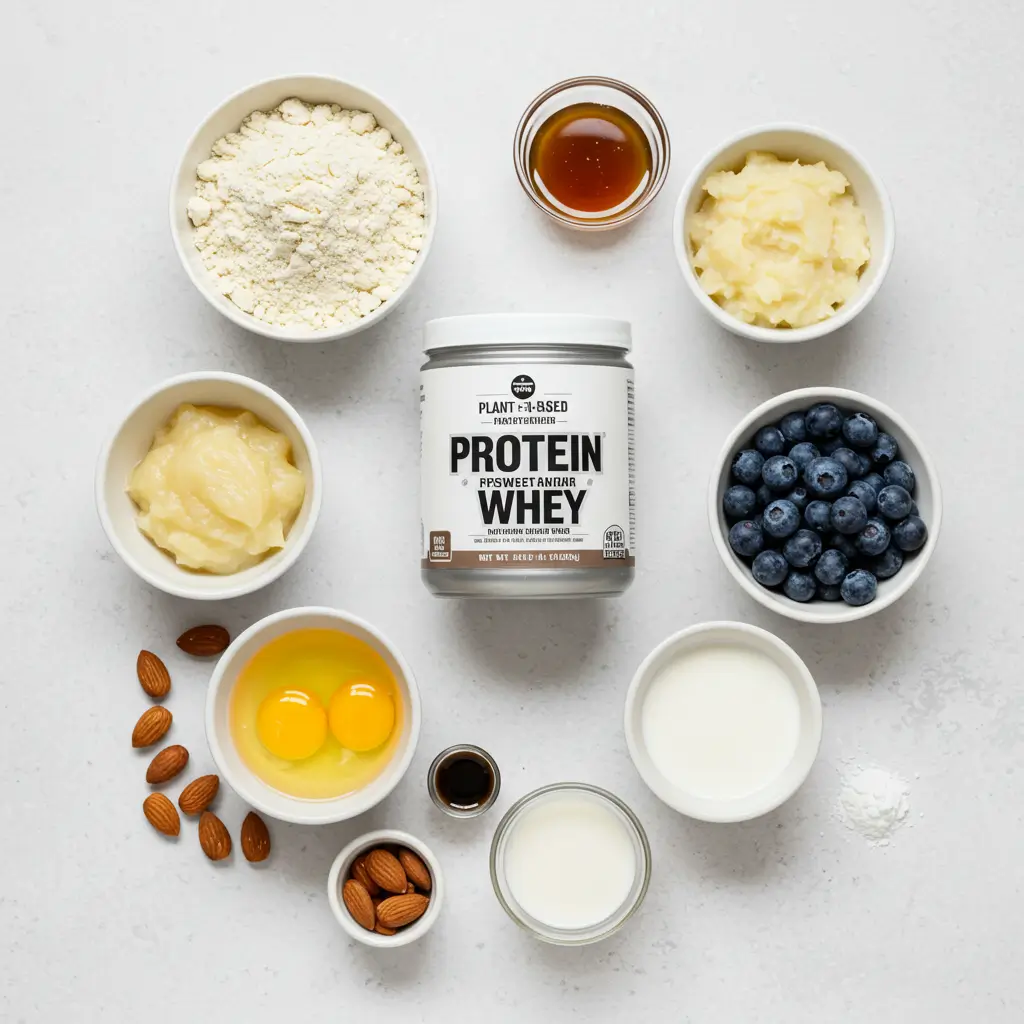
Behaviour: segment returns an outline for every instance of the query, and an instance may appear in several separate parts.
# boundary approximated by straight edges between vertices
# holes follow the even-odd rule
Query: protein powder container
[[[426,360],[420,375],[421,433],[421,564],[424,583],[435,595],[452,597],[527,598],[610,596],[623,592],[633,580],[635,560],[634,373],[626,357],[632,344],[630,323],[591,315],[465,315],[429,321],[425,329]]]

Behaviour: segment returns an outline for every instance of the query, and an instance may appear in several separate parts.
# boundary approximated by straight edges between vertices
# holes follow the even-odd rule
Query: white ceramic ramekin
[[[755,409],[737,425],[726,440],[711,476],[708,493],[708,510],[711,533],[716,547],[731,575],[749,595],[765,607],[794,620],[813,623],[845,623],[865,618],[887,608],[907,592],[921,576],[936,546],[942,519],[942,501],[938,475],[934,464],[917,435],[899,415],[886,405],[862,393],[839,388],[813,387],[789,392],[771,399]],[[749,565],[734,553],[728,543],[728,527],[722,507],[723,496],[730,482],[732,460],[741,449],[752,447],[754,434],[763,426],[777,422],[788,412],[807,409],[818,402],[831,402],[846,411],[866,411],[877,421],[880,430],[891,435],[898,443],[902,459],[914,470],[917,484],[914,497],[928,530],[928,537],[922,549],[907,558],[901,571],[888,580],[879,580],[876,599],[868,604],[856,607],[844,603],[815,600],[805,603],[793,601],[781,592],[764,588],[753,579]]]
[[[379,948],[394,948],[407,945],[420,939],[432,928],[440,914],[445,892],[444,878],[440,863],[429,847],[411,834],[398,830],[384,829],[362,835],[350,842],[336,857],[329,872],[327,887],[328,902],[337,921],[350,937],[368,946]],[[389,936],[367,930],[353,920],[342,899],[342,888],[354,861],[361,855],[376,847],[387,844],[395,844],[412,850],[425,862],[431,874],[430,902],[426,911],[417,921]]]
[[[817,755],[822,735],[822,710],[817,686],[807,667],[793,649],[773,634],[754,626],[737,622],[710,622],[692,626],[669,637],[655,648],[641,663],[628,687],[624,716],[624,730],[630,756],[642,779],[660,800],[681,813],[703,821],[721,823],[749,820],[770,812],[790,798],[806,779]],[[643,704],[651,684],[663,667],[681,653],[697,649],[706,645],[742,646],[768,656],[786,673],[798,698],[800,713],[800,726],[797,747],[790,762],[781,774],[761,789],[742,798],[728,800],[700,797],[686,791],[664,776],[654,764],[645,746],[642,723]]]
[[[845,143],[819,129],[796,124],[778,123],[758,126],[731,137],[710,152],[693,171],[683,187],[676,205],[673,222],[673,241],[678,262],[687,285],[705,311],[722,326],[733,333],[756,341],[774,343],[795,343],[819,338],[847,324],[866,307],[881,286],[891,264],[895,241],[895,220],[889,197],[881,180],[858,153]],[[702,186],[709,175],[724,170],[740,170],[747,153],[763,150],[785,159],[798,159],[805,163],[824,161],[828,167],[844,174],[857,201],[865,216],[871,248],[871,260],[861,276],[859,293],[831,317],[814,325],[795,329],[754,326],[738,320],[713,301],[703,289],[693,266],[689,236],[690,220],[706,196]]]
[[[238,597],[253,592],[281,576],[297,560],[310,539],[320,511],[322,492],[322,470],[313,438],[299,414],[287,401],[263,383],[237,374],[205,370],[173,377],[155,386],[136,401],[104,445],[98,460],[95,489],[97,508],[103,529],[118,555],[142,580],[171,595],[198,600],[213,600]],[[286,435],[291,443],[293,461],[305,477],[306,489],[303,505],[280,550],[273,552],[257,565],[229,576],[197,573],[181,567],[140,531],[136,523],[137,509],[126,490],[131,472],[150,450],[155,434],[182,403],[228,407],[249,410],[268,426]]]
[[[370,624],[344,611],[323,607],[304,607],[281,611],[256,622],[235,639],[220,658],[211,676],[206,703],[206,735],[212,756],[226,783],[244,800],[258,810],[276,819],[301,824],[322,824],[348,820],[371,809],[391,793],[407,771],[417,744],[421,722],[420,696],[411,668],[388,639]],[[242,760],[231,736],[229,713],[231,693],[240,671],[264,644],[287,633],[302,629],[335,629],[354,636],[368,644],[383,658],[395,678],[404,710],[401,735],[391,760],[380,774],[363,788],[341,797],[319,800],[305,799],[285,794],[263,782]]]
[[[430,251],[436,227],[438,204],[436,180],[428,156],[406,120],[380,97],[356,85],[328,76],[306,74],[280,77],[257,82],[226,99],[196,129],[175,172],[171,185],[169,210],[172,239],[185,271],[200,293],[219,312],[238,325],[254,333],[280,341],[322,343],[349,337],[379,322],[399,305],[420,273]],[[270,111],[292,97],[311,103],[333,103],[344,108],[369,111],[399,141],[417,169],[425,191],[425,239],[412,270],[394,295],[371,313],[352,324],[325,330],[289,328],[269,324],[243,312],[217,289],[193,242],[193,227],[186,213],[187,202],[195,193],[196,167],[210,156],[212,144],[230,132],[237,131],[244,119],[255,111]]]

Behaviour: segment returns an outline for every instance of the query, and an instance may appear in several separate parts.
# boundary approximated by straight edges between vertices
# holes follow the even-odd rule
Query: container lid
[[[425,326],[425,351],[429,352],[447,348],[486,345],[554,345],[609,348],[628,352],[631,348],[631,322],[606,317],[571,314],[477,314],[429,320]]]

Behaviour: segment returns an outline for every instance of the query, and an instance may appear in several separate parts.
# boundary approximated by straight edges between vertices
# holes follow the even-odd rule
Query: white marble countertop
[[[1020,676],[1021,332],[1023,7],[1003,2],[717,4],[565,2],[534,9],[469,2],[272,5],[265,0],[18,4],[7,13],[0,275],[6,429],[0,516],[9,547],[1,573],[0,1017],[5,1021],[389,1020],[784,1022],[1019,1022],[1024,1014],[1020,956],[1024,897],[1024,699]],[[417,578],[417,379],[422,322],[435,315],[504,310],[585,311],[631,319],[637,372],[642,570],[621,601],[508,606],[433,601]],[[177,264],[166,222],[167,183],[187,137],[212,105],[255,79],[307,69],[347,77],[385,95],[418,127],[434,158],[444,200],[435,250],[411,298],[381,326],[347,344],[288,348],[237,330],[207,306]],[[175,735],[209,768],[201,719],[208,668],[185,660],[172,643],[182,627],[213,618],[235,631],[272,610],[305,603],[335,604],[370,619],[394,638],[419,675],[425,724],[411,772],[392,798],[362,820],[321,828],[273,825],[274,855],[264,870],[206,861],[189,826],[176,844],[157,837],[141,817],[145,755],[130,751],[127,736],[144,705],[133,670],[140,645],[165,653],[174,678]],[[707,533],[704,485],[724,435],[751,406],[780,391],[817,382],[861,389],[896,407],[924,437],[941,470],[947,510],[941,543],[924,578],[900,604],[865,622],[838,629],[800,627],[755,606],[726,575]],[[319,441],[326,471],[324,515],[304,560],[268,591],[215,608],[166,597],[140,583],[109,549],[92,508],[93,465],[103,436],[140,391],[170,374],[207,367],[237,370],[269,383],[297,405]],[[823,344],[775,348],[740,342],[712,325],[681,284],[669,236],[670,211],[687,172],[712,144],[743,127],[777,118],[812,122],[851,140],[888,183],[899,224],[895,261],[882,293],[852,327]],[[826,738],[807,785],[777,813],[743,826],[709,826],[677,817],[647,792],[627,757],[620,720],[625,687],[641,657],[672,630],[709,618],[738,618],[775,630],[807,660],[823,695]],[[649,831],[656,866],[644,909],[619,936],[592,948],[561,950],[534,943],[506,919],[490,891],[486,851],[500,812],[531,787],[571,777],[605,785],[631,803]],[[632,230],[584,238],[557,230],[524,200],[512,172],[511,135],[523,106],[553,80],[583,72],[615,74],[648,92],[672,131],[673,167],[662,197]],[[346,940],[329,913],[323,887],[331,860],[348,838],[375,826],[401,826],[428,840],[445,864],[451,888],[442,920],[424,943],[396,953],[371,952]],[[422,778],[433,754],[453,741],[479,742],[497,756],[505,777],[499,808],[472,824],[444,821],[426,799]],[[911,824],[875,850],[831,817],[844,760],[883,765],[911,781]],[[228,793],[220,810],[235,834],[244,808]]]

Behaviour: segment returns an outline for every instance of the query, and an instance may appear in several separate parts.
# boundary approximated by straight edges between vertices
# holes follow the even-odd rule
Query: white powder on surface
[[[892,836],[905,822],[909,814],[910,785],[897,775],[875,765],[850,765],[844,773],[836,808],[836,816],[845,827],[855,832],[874,846],[887,846]]]
[[[424,189],[412,161],[386,128],[378,126],[372,114],[324,104],[312,106],[291,98],[271,112],[253,112],[238,129],[213,144],[211,156],[197,167],[196,195],[188,201],[188,214],[195,228],[194,243],[218,287],[240,310],[278,326],[325,329],[358,321],[394,295],[411,270],[425,239]]]

